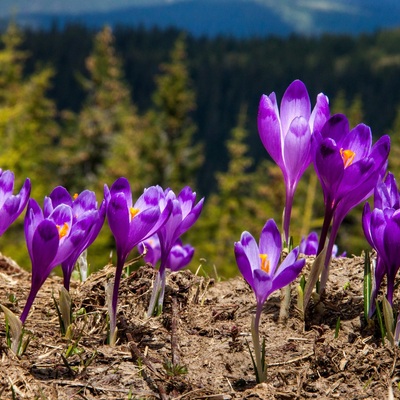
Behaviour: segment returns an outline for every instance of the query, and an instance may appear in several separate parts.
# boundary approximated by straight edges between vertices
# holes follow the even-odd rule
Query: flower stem
[[[263,352],[260,344],[259,331],[259,325],[263,304],[258,302],[257,305],[255,317],[252,318],[252,338],[255,356],[256,366],[257,372],[256,370],[257,383],[266,382],[266,371],[264,367]]]
[[[153,287],[152,295],[150,301],[147,313],[147,317],[150,317],[154,315],[160,315],[162,312],[164,297],[165,293],[166,275],[166,269],[160,267],[160,270],[157,272]]]
[[[321,274],[320,286],[320,295],[324,292],[326,284],[328,279],[330,268],[330,264],[332,256],[332,252],[333,248],[341,222],[341,220],[335,220],[335,218],[334,217],[332,225],[331,234],[328,241],[327,249],[324,263],[324,267]]]
[[[122,274],[123,267],[126,259],[126,256],[122,254],[117,254],[117,264],[115,274],[113,290],[112,294],[112,298],[110,318],[110,323],[109,342],[111,346],[115,346],[116,315],[117,313],[118,295],[120,282]]]
[[[29,295],[22,313],[20,317],[20,321],[24,324],[26,320],[32,305],[37,294],[39,290],[39,288],[43,285],[32,285]]]
[[[327,208],[325,212],[324,220],[322,228],[317,252],[317,256],[321,253],[324,248],[325,244],[328,234],[329,229],[333,216],[333,209],[331,208]]]
[[[286,195],[283,222],[284,238],[286,242],[287,246],[288,245],[290,236],[289,235],[290,222],[293,204],[293,200],[295,188],[292,188],[286,187]]]

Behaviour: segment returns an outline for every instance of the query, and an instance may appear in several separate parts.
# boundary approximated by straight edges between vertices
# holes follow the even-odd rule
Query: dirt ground
[[[71,293],[76,314],[73,339],[68,340],[60,336],[58,320],[51,294],[57,292],[63,281],[58,277],[50,277],[41,289],[27,320],[26,327],[32,337],[26,353],[18,359],[6,346],[4,317],[0,314],[0,399],[210,399],[217,400],[240,399],[387,399],[400,398],[398,382],[400,375],[399,351],[381,343],[378,333],[365,326],[363,319],[363,302],[362,293],[363,259],[359,257],[334,259],[323,310],[318,313],[312,307],[305,324],[296,311],[296,286],[292,288],[293,298],[290,318],[285,326],[278,324],[279,292],[266,302],[261,320],[261,333],[265,337],[268,369],[268,383],[256,385],[247,343],[251,343],[250,322],[255,306],[254,295],[241,276],[227,281],[201,277],[185,270],[168,276],[165,308],[162,316],[149,319],[145,317],[154,273],[150,266],[144,266],[123,279],[121,283],[118,313],[119,340],[115,349],[106,345],[107,329],[104,285],[113,275],[113,267],[109,266],[90,276],[86,283],[72,283]],[[30,288],[30,275],[4,256],[0,258],[0,303],[20,315]],[[340,316],[340,331],[335,339],[335,328]],[[398,310],[399,296],[394,300]],[[309,269],[311,258],[305,270]]]

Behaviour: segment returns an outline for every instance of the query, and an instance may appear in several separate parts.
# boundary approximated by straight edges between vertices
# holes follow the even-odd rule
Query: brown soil
[[[33,336],[25,354],[18,359],[5,345],[4,318],[0,318],[0,399],[7,399],[259,399],[387,399],[400,398],[398,382],[400,375],[399,351],[387,345],[383,346],[377,334],[364,326],[362,288],[363,260],[359,257],[334,260],[323,311],[312,308],[304,325],[295,309],[295,286],[290,318],[285,326],[278,324],[279,292],[266,301],[261,321],[261,334],[265,337],[268,368],[268,383],[256,385],[251,361],[246,342],[251,343],[250,324],[255,304],[253,293],[241,277],[224,282],[196,276],[187,270],[169,275],[164,314],[158,318],[145,318],[154,272],[150,267],[144,266],[121,281],[118,314],[119,339],[115,349],[106,345],[107,328],[104,284],[113,277],[113,268],[109,265],[82,284],[74,283],[71,289],[75,312],[83,308],[87,314],[77,317],[74,323],[74,339],[69,341],[60,336],[57,316],[51,295],[62,283],[59,277],[50,277],[39,293],[26,323],[26,328]],[[31,275],[4,257],[0,261],[0,302],[19,316],[29,291]],[[75,354],[66,356],[71,343],[75,343]],[[335,339],[335,327],[340,316],[340,332]]]

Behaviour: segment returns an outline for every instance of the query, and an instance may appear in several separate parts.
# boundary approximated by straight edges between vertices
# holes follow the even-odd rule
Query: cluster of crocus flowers
[[[246,231],[242,233],[240,241],[234,243],[234,249],[237,265],[244,278],[251,287],[254,292],[256,299],[256,311],[255,316],[252,322],[252,334],[255,356],[257,382],[261,382],[265,380],[266,374],[259,337],[259,328],[260,318],[263,306],[268,297],[275,291],[288,285],[295,280],[301,271],[305,263],[305,259],[297,260],[299,249],[298,247],[294,248],[286,257],[282,263],[280,263],[282,250],[282,241],[280,233],[274,220],[270,219],[266,223],[260,235],[259,246],[251,234]]]
[[[171,203],[171,214],[166,222],[157,232],[160,244],[161,259],[159,269],[154,284],[153,291],[148,310],[148,316],[155,314],[160,314],[162,310],[165,290],[166,269],[179,270],[193,255],[193,249],[190,245],[182,246],[179,238],[192,227],[199,217],[203,207],[204,197],[196,203],[196,194],[189,186],[185,186],[177,196],[170,188],[165,190],[163,204]]]
[[[105,218],[106,206],[104,199],[98,208],[95,193],[89,190],[85,190],[80,193],[73,196],[62,186],[57,186],[44,201],[44,217],[50,216],[54,209],[58,206],[62,204],[66,205],[71,208],[72,214],[72,229],[81,229],[86,232],[85,239],[76,243],[73,251],[61,264],[63,275],[64,287],[69,290],[71,275],[75,265],[79,257],[94,241],[97,237],[103,225]],[[65,235],[67,229],[65,225],[60,230],[60,236]]]
[[[34,199],[30,199],[28,205],[24,222],[25,238],[32,265],[31,289],[20,319],[24,323],[35,298],[39,290],[53,269],[58,265],[62,265],[64,276],[64,283],[69,289],[69,281],[73,267],[80,254],[91,244],[101,229],[105,215],[105,207],[104,203],[97,210],[94,193],[86,191],[73,200],[64,187],[56,187],[50,196],[45,198],[43,210]]]
[[[368,202],[365,204],[362,219],[362,224],[366,239],[376,252],[377,256],[375,265],[373,269],[373,284],[370,301],[369,316],[371,318],[376,308],[376,303],[377,295],[384,277],[386,274],[387,284],[387,289],[386,298],[391,306],[393,302],[393,297],[395,277],[400,267],[400,207],[399,194],[395,178],[391,173],[389,173],[384,181],[377,184],[374,194],[374,207],[372,211]]]
[[[299,80],[296,80],[289,85],[283,96],[279,111],[275,93],[262,96],[259,104],[258,117],[258,128],[261,141],[271,157],[282,170],[286,191],[286,196],[283,226],[286,243],[289,243],[289,228],[294,195],[300,179],[312,160],[312,149],[311,142],[314,132],[320,131],[330,115],[328,98],[321,93],[317,97],[316,105],[312,111],[309,95],[304,83]]]
[[[9,227],[15,221],[25,208],[29,199],[31,188],[31,184],[29,179],[26,179],[19,193],[15,195],[13,195],[15,178],[13,172],[8,170],[4,171],[0,169],[0,237]]]
[[[313,155],[314,167],[322,187],[324,197],[325,213],[317,254],[321,253],[325,246],[330,226],[331,230],[327,246],[326,257],[321,275],[320,290],[324,290],[328,278],[330,259],[339,228],[343,220],[350,210],[368,198],[372,193],[377,183],[385,173],[390,149],[390,139],[388,135],[383,136],[372,146],[372,133],[368,126],[361,124],[350,130],[347,118],[341,114],[336,114],[327,121],[320,132],[315,130],[313,138]]]
[[[166,222],[170,215],[172,205],[171,201],[165,201],[164,191],[158,186],[154,186],[147,188],[134,204],[133,202],[131,188],[129,182],[126,178],[121,177],[114,182],[110,189],[105,184],[104,193],[106,201],[108,223],[114,237],[116,245],[117,259],[116,269],[112,294],[110,313],[110,333],[109,340],[111,345],[115,345],[116,335],[116,317],[119,286],[124,265],[129,253],[141,242],[155,234]]]

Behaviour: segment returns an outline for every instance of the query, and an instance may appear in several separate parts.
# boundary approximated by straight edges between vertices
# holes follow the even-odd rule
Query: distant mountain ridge
[[[292,0],[275,1],[271,0],[189,0],[173,1],[169,0],[158,4],[144,5],[140,3],[135,5],[106,11],[76,12],[28,12],[18,12],[16,19],[20,24],[48,28],[55,20],[61,26],[70,22],[79,22],[91,27],[100,27],[106,24],[151,27],[156,26],[163,28],[171,26],[185,30],[197,36],[231,35],[237,37],[263,36],[270,35],[286,36],[292,33],[312,35],[326,33],[358,34],[372,32],[378,29],[400,26],[400,4],[391,0],[380,0],[379,5],[373,0],[306,0],[296,3]],[[127,0],[121,4],[128,4]]]

